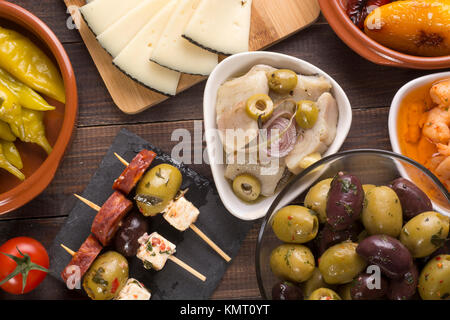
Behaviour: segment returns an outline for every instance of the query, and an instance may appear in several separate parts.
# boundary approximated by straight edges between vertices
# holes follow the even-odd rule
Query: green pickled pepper
[[[34,110],[43,111],[50,111],[55,109],[55,107],[49,105],[42,96],[41,96],[35,91],[15,78],[7,72],[0,67],[0,84],[1,84],[8,88],[11,92],[15,94],[19,102],[23,107]]]
[[[1,143],[0,145],[0,168],[2,168],[6,170],[15,176],[22,181],[25,180],[25,175],[18,169],[11,164],[7,159],[3,151],[3,148]]]
[[[24,142],[35,143],[42,147],[49,155],[51,153],[52,149],[46,137],[45,126],[43,120],[44,113],[41,111],[31,110],[26,108],[22,108],[22,116],[21,118],[23,122],[24,134],[21,134],[16,126],[10,125],[13,132],[20,140]]]
[[[16,96],[6,87],[0,83],[0,119],[9,124],[16,127],[21,134],[25,133],[24,132],[23,125],[21,114],[22,112],[22,108]]]
[[[51,60],[47,57],[45,53],[30,40],[19,33],[15,31],[0,27],[0,67],[4,69],[16,78],[28,86],[35,90],[59,101],[65,104],[65,90],[63,81],[59,71]]]
[[[2,145],[3,151],[4,154],[7,160],[15,167],[19,169],[23,169],[23,163],[20,154],[18,150],[13,142],[5,141],[0,140],[0,144]]]
[[[2,139],[6,141],[12,142],[16,140],[16,136],[12,133],[10,126],[5,122],[1,120],[0,121],[0,139]]]

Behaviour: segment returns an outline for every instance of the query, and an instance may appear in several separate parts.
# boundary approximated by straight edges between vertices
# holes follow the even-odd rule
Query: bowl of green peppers
[[[70,142],[75,125],[78,106],[78,99],[75,75],[66,51],[54,33],[40,19],[21,7],[6,1],[0,1],[0,215],[8,213],[21,207],[33,199],[46,189],[52,180]]]

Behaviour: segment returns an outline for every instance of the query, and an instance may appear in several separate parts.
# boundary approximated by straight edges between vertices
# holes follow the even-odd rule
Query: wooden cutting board
[[[317,0],[253,0],[252,15],[249,46],[252,51],[264,49],[280,41],[313,23],[318,17],[320,13],[320,8]],[[77,8],[85,4],[86,0],[64,0],[75,21],[79,22],[79,31],[102,78],[114,102],[121,111],[128,114],[136,114],[169,98],[166,96],[153,91],[141,85],[128,77],[112,64],[112,58],[101,46],[97,41],[95,36],[80,16]],[[183,91],[205,79],[207,77],[182,74],[177,92]]]

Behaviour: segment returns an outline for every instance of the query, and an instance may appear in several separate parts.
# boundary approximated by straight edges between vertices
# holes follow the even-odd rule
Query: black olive
[[[283,282],[276,283],[273,288],[272,291],[272,299],[275,300],[303,300],[303,294],[300,288],[296,285],[290,282],[286,281],[281,281]]]
[[[114,241],[115,250],[120,253],[126,257],[130,257],[135,256],[139,247],[138,239],[145,233],[149,231],[149,224],[147,219],[143,215],[138,212],[132,211],[122,222],[122,224],[116,234]]]

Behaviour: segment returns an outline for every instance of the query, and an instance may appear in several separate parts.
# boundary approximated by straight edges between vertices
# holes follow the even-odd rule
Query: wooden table
[[[202,99],[204,87],[202,83],[171,99],[138,115],[131,116],[121,113],[114,105],[77,31],[66,28],[68,16],[63,1],[47,0],[17,0],[13,2],[31,11],[49,25],[63,43],[70,57],[76,74],[79,94],[79,113],[77,126],[72,143],[52,183],[43,193],[23,208],[0,217],[0,244],[15,236],[30,236],[40,241],[48,248],[76,201],[72,193],[81,193],[97,168],[106,151],[121,128],[126,128],[160,147],[164,151],[170,153],[172,147],[179,141],[171,141],[171,132],[177,128],[185,128],[193,132],[194,122],[202,119]],[[274,46],[269,50],[288,54],[309,61],[331,75],[341,85],[348,95],[354,111],[353,125],[342,150],[365,148],[391,149],[387,125],[389,106],[396,91],[405,83],[417,77],[432,72],[388,68],[375,65],[361,58],[347,47],[334,33],[322,16],[313,26]],[[256,222],[244,242],[238,255],[231,264],[222,281],[213,296],[214,299],[260,299],[255,275],[254,258],[257,235],[261,222]],[[80,297],[65,288],[62,283],[48,276],[45,281],[32,293],[22,296],[13,296],[0,291],[0,299],[67,299]],[[194,170],[212,179],[209,165],[191,165]]]

